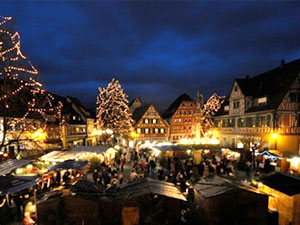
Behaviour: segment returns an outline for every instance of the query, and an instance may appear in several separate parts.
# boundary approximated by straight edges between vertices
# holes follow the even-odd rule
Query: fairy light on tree
[[[61,115],[62,103],[54,101],[54,97],[44,89],[42,85],[38,80],[38,71],[21,51],[21,40],[20,35],[15,29],[14,23],[11,17],[0,17],[0,150],[9,145],[27,141],[35,141],[26,133],[45,132],[46,130],[48,119],[53,118],[60,123],[62,120]]]
[[[132,128],[132,120],[128,104],[129,104],[128,97],[122,88],[118,80],[114,79],[113,78],[106,88],[99,88],[99,93],[97,97],[97,122],[96,122],[98,129],[104,130],[108,129],[113,131],[113,134],[116,138],[120,136],[124,136],[128,134]]]
[[[214,127],[213,118],[213,117],[215,114],[221,107],[225,99],[226,98],[222,96],[218,96],[215,92],[199,110],[198,117],[199,118],[198,121],[200,123],[201,131],[202,135],[203,135],[212,128]]]

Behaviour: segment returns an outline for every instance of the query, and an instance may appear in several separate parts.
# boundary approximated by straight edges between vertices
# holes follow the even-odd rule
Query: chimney
[[[282,68],[283,69],[285,65],[285,61],[286,60],[282,59],[280,64],[280,68]]]

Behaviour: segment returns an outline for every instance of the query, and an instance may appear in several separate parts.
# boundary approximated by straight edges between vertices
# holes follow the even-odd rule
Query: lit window
[[[137,128],[137,133],[141,133],[141,129],[139,128]]]
[[[159,129],[158,128],[154,128],[156,129],[154,130],[156,134],[159,133]]]
[[[224,111],[229,111],[229,106],[227,104],[224,108]]]
[[[161,133],[165,133],[165,132],[164,128],[161,128],[160,131]]]
[[[155,119],[153,119],[153,124],[156,124],[157,122],[157,120]]]
[[[265,104],[267,101],[267,97],[263,97],[258,99],[258,104]]]
[[[73,120],[76,120],[76,116],[74,114],[73,116]]]
[[[147,128],[145,128],[145,133],[148,134],[149,133],[149,129]]]
[[[145,124],[148,124],[149,123],[148,119],[145,119]]]

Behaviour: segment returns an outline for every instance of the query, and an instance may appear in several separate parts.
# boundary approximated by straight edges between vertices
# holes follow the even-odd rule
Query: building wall
[[[190,101],[183,101],[177,109],[175,113],[173,115],[170,120],[170,141],[174,142],[178,142],[181,140],[179,139],[188,138],[195,138],[196,136],[195,132],[196,130],[196,118],[195,113],[197,109],[197,108],[194,102]]]
[[[300,225],[300,223],[299,216],[295,216],[296,214],[300,214],[299,207],[295,209],[295,198],[297,202],[298,205],[299,203],[299,195],[293,196],[289,196],[282,193],[263,184],[262,184],[260,185],[259,186],[259,190],[269,195],[269,201],[268,208],[272,210],[275,210],[279,212],[279,225],[287,225],[291,224],[296,225]]]
[[[229,111],[227,115],[219,116],[215,116],[215,135],[220,141],[221,145],[229,147],[237,147],[237,143],[253,140],[260,144],[260,149],[275,149],[281,151],[286,151],[295,153],[299,153],[300,144],[300,117],[299,113],[300,109],[300,79],[298,76],[288,92],[284,97],[278,108],[279,109],[251,112],[245,113],[245,110],[251,106],[259,104],[257,99],[253,99],[249,96],[244,97],[237,83],[235,82],[230,95],[229,102]],[[234,107],[236,101],[239,101],[239,107]],[[266,96],[266,101],[261,105],[268,104],[268,100]],[[272,137],[274,133],[278,134],[277,138]]]

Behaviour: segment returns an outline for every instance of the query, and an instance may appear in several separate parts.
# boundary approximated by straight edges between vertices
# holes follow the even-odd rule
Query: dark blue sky
[[[256,75],[279,65],[281,58],[290,61],[300,57],[300,3],[296,2],[178,2],[101,2],[59,1],[51,2],[47,1],[31,2],[22,1],[13,3],[7,2],[0,2],[0,15],[11,16],[17,21],[17,28],[21,34],[23,51],[40,71],[44,84],[49,91],[62,95],[69,95],[77,97],[88,107],[94,107],[99,86],[105,86],[114,77],[120,80],[121,84],[131,99],[137,96],[150,103],[154,103],[160,110],[166,109],[176,97],[184,92],[195,98],[198,89],[207,97],[214,92],[220,95],[227,95],[235,78]]]

